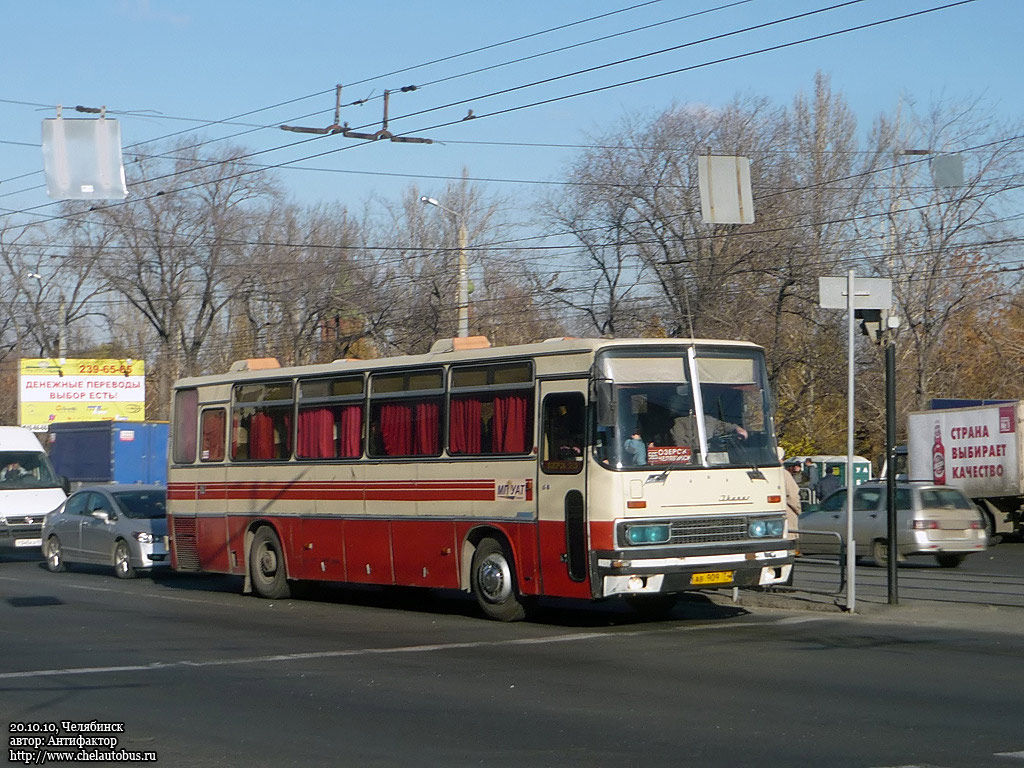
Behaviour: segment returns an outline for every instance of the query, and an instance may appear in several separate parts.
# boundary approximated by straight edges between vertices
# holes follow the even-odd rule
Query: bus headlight
[[[670,537],[670,526],[667,524],[635,524],[627,526],[625,530],[625,535],[627,542],[631,545],[635,545],[665,543],[669,541]]]
[[[784,520],[781,518],[758,518],[750,521],[748,525],[748,535],[752,538],[778,538],[783,535],[784,527]]]

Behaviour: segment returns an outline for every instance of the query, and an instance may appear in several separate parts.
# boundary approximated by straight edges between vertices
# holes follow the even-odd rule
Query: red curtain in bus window
[[[291,440],[292,438],[292,416],[290,410],[283,415],[283,424],[284,422],[283,432],[280,436],[280,446],[276,458],[290,458],[292,450]]]
[[[362,405],[348,405],[341,408],[339,428],[339,456],[346,458],[358,458],[362,452]]]
[[[297,444],[298,455],[303,458],[330,458],[335,456],[334,447],[334,417],[330,409],[326,407],[303,409],[299,412]]]
[[[413,439],[412,409],[410,405],[402,403],[386,403],[381,406],[380,413],[380,425],[385,455],[392,456],[412,455]]]
[[[481,401],[475,398],[461,398],[451,400],[449,447],[452,454],[479,454],[481,450],[481,436],[482,430]]]
[[[525,453],[527,449],[527,435],[528,399],[526,395],[511,394],[495,397],[494,438],[494,452],[499,453]]]
[[[439,403],[435,401],[424,401],[416,403],[416,417],[415,454],[420,455],[436,455],[440,453],[440,431],[439,416],[440,412]]]
[[[224,409],[205,410],[202,415],[202,424],[201,428],[202,434],[200,457],[202,461],[220,461],[224,460],[225,444],[224,434],[226,422],[226,415]]]
[[[270,415],[264,412],[257,412],[251,417],[249,427],[249,458],[256,460],[266,460],[275,458],[273,421]]]

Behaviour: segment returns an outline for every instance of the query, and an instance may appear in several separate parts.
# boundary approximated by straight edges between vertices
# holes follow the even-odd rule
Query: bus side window
[[[198,403],[198,391],[194,389],[186,389],[175,392],[173,415],[173,461],[180,464],[193,463],[196,457],[197,421]]]
[[[201,416],[201,443],[200,460],[204,462],[223,461],[225,454],[225,440],[226,412],[224,408],[205,409]]]
[[[574,474],[580,472],[583,467],[585,432],[585,408],[583,396],[579,393],[550,394],[545,398],[543,406],[543,426],[541,456],[541,465],[544,472],[550,474]]]

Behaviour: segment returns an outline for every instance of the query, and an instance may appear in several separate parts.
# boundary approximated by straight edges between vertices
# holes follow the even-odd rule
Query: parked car
[[[53,572],[63,571],[67,563],[74,562],[111,565],[119,578],[132,578],[136,571],[167,567],[171,564],[168,552],[165,487],[156,485],[133,484],[84,487],[69,497],[61,507],[46,516],[42,530],[42,549],[48,569]]]
[[[955,567],[961,564],[968,554],[985,550],[989,543],[982,514],[978,508],[958,489],[926,482],[911,481],[896,483],[897,547],[900,559],[908,556],[933,555],[942,567]],[[856,487],[853,500],[854,514],[853,534],[857,556],[870,556],[879,566],[887,561],[888,548],[887,521],[887,488],[885,483],[869,482]],[[838,551],[838,538],[814,535],[815,530],[836,533],[846,538],[846,489],[840,489],[819,504],[808,506],[799,518],[800,550],[802,554]]]

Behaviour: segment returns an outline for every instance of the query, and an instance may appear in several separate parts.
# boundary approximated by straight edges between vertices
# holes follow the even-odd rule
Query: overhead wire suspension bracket
[[[398,143],[414,143],[430,144],[434,141],[428,138],[409,136],[395,135],[388,130],[390,90],[384,90],[384,100],[382,126],[380,130],[373,133],[358,132],[350,130],[347,122],[339,124],[340,116],[342,85],[338,84],[336,88],[336,101],[333,124],[324,128],[282,125],[280,129],[293,132],[322,135],[341,134],[347,138],[375,141],[385,139]],[[416,89],[415,85],[401,88],[401,92],[408,92]]]

